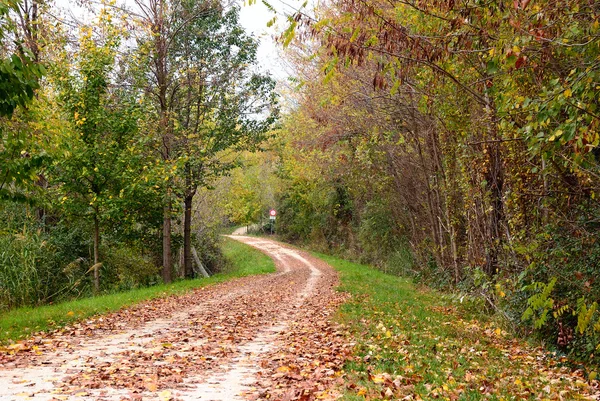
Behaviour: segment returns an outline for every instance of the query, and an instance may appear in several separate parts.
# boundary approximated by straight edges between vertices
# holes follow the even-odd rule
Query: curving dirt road
[[[233,238],[260,249],[275,260],[278,272],[270,275],[238,279],[200,289],[186,295],[150,301],[122,311],[66,328],[53,334],[37,337],[20,344],[10,353],[0,354],[0,400],[171,400],[292,400],[333,399],[337,397],[335,387],[341,380],[341,367],[348,347],[340,328],[332,325],[330,317],[343,297],[335,291],[336,275],[331,267],[308,254],[267,239],[238,236]]]

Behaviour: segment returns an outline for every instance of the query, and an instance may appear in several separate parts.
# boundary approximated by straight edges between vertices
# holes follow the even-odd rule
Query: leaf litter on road
[[[513,338],[500,328],[468,317],[433,291],[417,288],[406,281],[331,258],[326,259],[341,270],[341,291],[336,291],[338,277],[328,265],[301,252],[295,256],[310,261],[319,272],[319,279],[310,285],[311,272],[288,254],[289,249],[279,255],[279,274],[263,277],[248,277],[197,290],[189,294],[154,300],[111,314],[82,322],[5,347],[0,354],[0,381],[4,388],[22,389],[11,393],[18,399],[71,400],[181,400],[206,380],[216,380],[239,359],[241,346],[252,343],[269,327],[280,328],[267,352],[248,356],[256,368],[252,386],[247,386],[238,399],[257,400],[305,401],[338,399],[393,400],[600,400],[598,381],[581,369],[574,370],[542,349],[533,347]],[[307,297],[298,297],[310,287]],[[30,375],[37,369],[40,377]]]

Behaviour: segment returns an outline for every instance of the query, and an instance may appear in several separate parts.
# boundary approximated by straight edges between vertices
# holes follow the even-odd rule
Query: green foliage
[[[296,241],[316,240],[321,241],[324,235],[322,231],[325,226],[327,206],[327,197],[328,189],[323,186],[317,187],[312,183],[304,181],[297,181],[284,193],[279,201],[279,213],[277,225],[278,231],[283,237],[289,240]]]
[[[578,300],[577,311],[576,311],[578,319],[577,326],[577,330],[579,334],[583,334],[587,330],[591,323],[598,306],[597,302],[592,303],[588,309],[585,298],[582,297]]]
[[[0,308],[3,309],[30,303],[43,299],[43,294],[39,293],[43,283],[41,273],[38,269],[38,262],[42,254],[47,251],[44,243],[39,236],[35,235],[31,236],[25,236],[17,234],[9,235],[3,234],[0,238]]]
[[[88,244],[78,226],[66,227],[60,223],[46,231],[36,220],[27,207],[17,203],[2,203],[4,209],[1,214],[4,224],[0,237],[0,310],[23,305],[35,305],[88,294],[89,288],[89,279],[86,275],[87,266],[84,262],[88,257]]]
[[[27,124],[28,116],[26,110],[34,98],[35,91],[40,88],[39,81],[46,72],[44,67],[36,58],[23,42],[15,19],[22,5],[20,1],[2,0],[0,4],[0,41],[2,45],[0,53],[0,200],[7,199],[22,201],[27,201],[27,196],[17,187],[30,182],[34,178],[36,173],[47,160],[45,152],[38,153],[33,151],[29,138],[30,133]],[[25,115],[13,117],[15,110],[25,111]]]
[[[360,225],[358,231],[358,236],[365,260],[369,261],[378,265],[384,265],[388,259],[393,257],[397,261],[401,261],[406,258],[402,256],[406,246],[403,240],[402,235],[398,230],[398,228],[390,218],[391,212],[387,206],[377,201],[372,201],[367,203],[361,213]],[[410,266],[402,266],[402,270],[409,268]]]
[[[169,23],[158,35],[143,21],[127,20],[125,10],[104,2],[91,10],[92,19],[76,28],[61,24],[48,14],[51,6],[36,1],[31,7],[9,0],[0,2],[0,171],[0,309],[42,304],[91,295],[92,283],[104,292],[156,284],[162,249],[160,242],[164,213],[175,215],[182,210],[177,198],[188,199],[212,186],[217,178],[237,165],[236,151],[256,150],[279,115],[273,79],[255,72],[257,40],[244,32],[239,23],[239,7],[223,7],[217,2],[166,2],[163,10]],[[207,215],[195,214],[191,238],[203,262],[213,273],[222,270],[225,264],[216,230],[221,221],[208,223]],[[154,44],[169,42],[169,50],[162,54],[169,93],[155,102],[159,84],[154,82],[157,53]],[[99,263],[100,282],[92,281],[91,266],[99,267]],[[139,24],[135,41],[129,35],[132,21]],[[175,235],[174,246],[182,245],[180,236]],[[177,218],[171,219],[174,227],[183,223]]]
[[[104,252],[105,256],[101,270],[103,278],[102,285],[105,289],[122,291],[140,287],[144,287],[154,285],[161,282],[158,268],[152,259],[151,255],[145,255],[138,249],[127,247],[121,244],[116,244],[104,248],[110,251]]]
[[[256,169],[249,169],[247,168],[243,170],[239,169],[234,173],[228,197],[229,198],[225,206],[228,215],[232,223],[242,225],[248,225],[259,222],[264,215],[265,211],[269,206],[263,197],[262,183],[257,173]]]
[[[550,296],[558,278],[553,277],[549,283],[535,282],[523,287],[522,291],[531,291],[535,293],[527,300],[528,307],[524,312],[522,318],[523,321],[532,320],[535,328],[539,329],[547,322],[548,314],[552,309],[554,305],[554,300]]]
[[[12,20],[11,12],[16,11],[20,5],[20,1],[2,0],[0,3],[0,40],[4,46],[3,51],[0,55],[0,116],[10,116],[18,106],[23,107],[30,102],[34,95],[34,91],[39,88],[39,81],[45,73],[45,68],[39,63],[34,62],[34,58],[30,50],[23,46],[15,35],[16,29],[15,24]],[[7,48],[6,43],[13,41],[14,53],[10,54],[5,53]],[[4,134],[0,129],[0,135]]]

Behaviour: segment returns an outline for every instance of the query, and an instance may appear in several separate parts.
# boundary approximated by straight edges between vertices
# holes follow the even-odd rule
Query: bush
[[[218,226],[213,229],[206,229],[201,232],[196,232],[193,238],[193,243],[198,253],[198,255],[205,267],[209,269],[210,273],[215,273],[220,272],[224,269],[226,262],[221,247],[221,238],[218,232]]]
[[[141,250],[134,247],[129,247],[122,244],[115,244],[111,246],[109,251],[105,248],[103,253],[104,255],[103,265],[101,269],[101,282],[102,288],[109,290],[116,290],[120,291],[125,290],[153,285],[162,281],[159,275],[159,268],[154,264],[151,256],[142,254]]]
[[[416,272],[414,268],[415,262],[411,249],[407,243],[403,243],[394,251],[389,256],[385,266],[386,266],[385,271],[391,274],[406,277],[415,276]]]
[[[528,263],[528,267],[517,276],[513,276],[511,285],[507,279],[506,298],[501,301],[501,306],[511,318],[518,317],[519,323],[526,325],[540,338],[556,349],[582,360],[594,360],[594,355],[600,352],[600,314],[596,307],[600,299],[600,287],[596,281],[600,270],[600,230],[596,217],[600,211],[596,205],[591,204],[574,209],[571,216],[571,221],[565,224],[555,224],[544,227],[531,245],[516,249]]]
[[[394,270],[412,266],[412,262],[408,261],[406,253],[407,246],[394,221],[390,218],[391,212],[387,206],[379,202],[373,201],[366,204],[362,211],[358,233],[359,242],[363,252],[364,261],[372,263],[384,268],[394,267]],[[409,262],[409,266],[404,265]]]

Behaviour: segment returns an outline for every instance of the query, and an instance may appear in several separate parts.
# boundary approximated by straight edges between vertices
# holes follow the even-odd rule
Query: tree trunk
[[[93,241],[94,251],[94,264],[93,268],[94,270],[94,288],[95,294],[99,292],[100,283],[99,272],[99,243],[100,239],[99,232],[99,224],[97,210],[94,216],[94,237]]]
[[[191,250],[191,233],[192,211],[192,206],[193,194],[191,195],[186,195],[184,202],[184,270],[186,278],[193,278],[193,268],[192,264],[193,262]]]
[[[153,59],[154,73],[158,90],[159,116],[159,122],[158,131],[162,138],[162,145],[161,154],[164,161],[168,163],[171,159],[172,133],[169,118],[170,104],[169,99],[167,94],[169,85],[169,75],[167,59],[167,26],[165,22],[165,18],[166,4],[164,0],[158,0],[151,3],[149,21],[154,37]],[[173,268],[172,259],[171,218],[171,187],[172,183],[169,179],[167,183],[165,202],[163,206],[163,260],[162,277],[164,282],[168,283],[172,282],[172,272]]]
[[[172,266],[171,243],[171,219],[170,196],[168,196],[166,204],[164,205],[163,214],[163,259],[162,278],[165,283],[168,283],[172,282]]]
[[[487,188],[490,194],[489,234],[489,248],[486,258],[485,272],[491,277],[497,274],[499,270],[498,259],[502,245],[502,231],[501,226],[504,216],[503,191],[504,177],[504,173],[501,149],[501,145],[497,127],[498,123],[495,107],[487,94],[485,96],[487,103],[485,110],[488,116],[490,137],[497,141],[490,143],[487,147],[487,152],[489,159],[489,166],[485,177],[487,184]]]
[[[548,206],[545,199],[549,194],[548,174],[546,168],[546,164],[544,156],[542,154],[541,161],[541,166],[543,177],[543,195],[540,200],[541,209],[542,215],[542,225],[546,225],[549,221],[548,218],[549,215]]]
[[[192,253],[197,264],[200,272],[206,279],[207,277],[208,279],[209,275],[207,271],[199,257],[194,247],[192,247]]]
[[[192,246],[191,241],[192,210],[193,199],[196,192],[196,188],[193,181],[192,170],[190,163],[186,163],[185,168],[185,182],[184,205],[184,270],[186,278],[193,278],[194,276],[193,263],[191,251]]]

